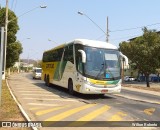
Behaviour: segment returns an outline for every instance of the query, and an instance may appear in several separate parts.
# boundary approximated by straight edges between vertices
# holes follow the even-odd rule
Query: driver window
[[[82,59],[80,55],[78,58],[77,65],[78,67],[77,68],[80,73],[84,72],[82,70]]]
[[[83,69],[82,56],[80,52],[77,50],[82,49],[83,49],[82,45],[76,44],[75,45],[75,54],[76,64],[76,68],[78,72],[83,73]]]

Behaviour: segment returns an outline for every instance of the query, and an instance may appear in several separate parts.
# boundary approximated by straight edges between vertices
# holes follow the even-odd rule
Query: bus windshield
[[[101,80],[109,80],[120,79],[120,69],[121,71],[119,51],[117,50],[112,50],[99,48],[95,48],[86,46],[85,48],[84,46],[84,50],[86,53],[86,63],[84,65],[84,74],[88,77]]]

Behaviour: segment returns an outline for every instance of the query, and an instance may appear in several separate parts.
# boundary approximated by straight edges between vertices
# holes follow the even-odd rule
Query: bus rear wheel
[[[74,95],[75,93],[75,91],[73,89],[73,81],[70,79],[69,78],[68,84],[68,88],[69,94]]]
[[[46,80],[45,82],[46,86],[50,87],[50,80],[49,75],[47,75]]]

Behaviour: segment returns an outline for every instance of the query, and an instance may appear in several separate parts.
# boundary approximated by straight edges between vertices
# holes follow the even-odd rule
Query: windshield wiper
[[[98,74],[97,75],[96,77],[95,75],[95,79],[99,79],[98,78],[102,71],[104,67],[104,63],[101,64],[102,66]]]
[[[104,79],[111,80],[115,80],[118,79],[114,77],[110,78],[105,78],[107,77],[103,78]]]

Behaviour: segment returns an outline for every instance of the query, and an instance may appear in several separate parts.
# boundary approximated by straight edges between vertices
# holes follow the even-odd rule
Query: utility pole
[[[106,39],[107,44],[109,41],[109,34],[108,21],[108,15],[107,18],[107,26]]]
[[[8,24],[8,0],[6,0],[6,10],[5,23],[5,35],[4,42],[4,46],[3,51],[4,49],[3,60],[3,72],[4,70],[2,77],[3,80],[5,80],[5,76],[6,72],[5,74],[6,66],[6,57],[7,43],[7,38]]]
[[[3,48],[4,44],[3,46],[4,42],[4,27],[1,27],[0,30],[0,107],[2,104],[2,97],[1,99],[2,95],[2,73],[3,59]]]

